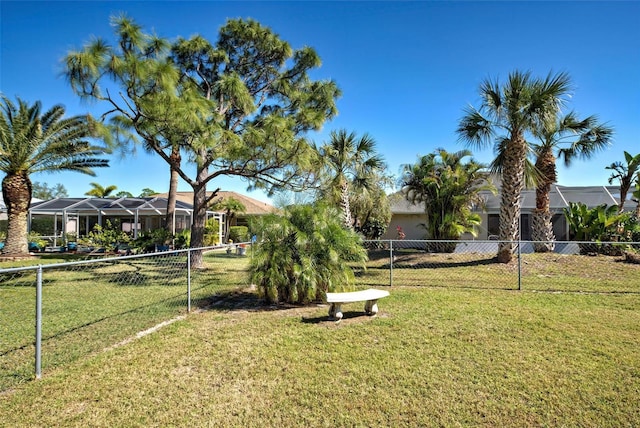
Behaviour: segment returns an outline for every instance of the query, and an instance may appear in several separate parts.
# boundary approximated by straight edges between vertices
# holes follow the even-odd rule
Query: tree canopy
[[[471,152],[467,150],[451,153],[441,148],[435,152],[418,158],[417,163],[410,165],[404,165],[400,183],[404,194],[409,202],[423,204],[427,220],[425,226],[427,233],[427,239],[438,240],[456,240],[465,232],[476,235],[475,227],[480,224],[480,215],[471,212],[474,207],[483,207],[483,201],[480,192],[484,190],[496,190],[490,180],[486,166],[471,159],[463,161],[471,156]],[[441,246],[447,248],[451,246]]]
[[[95,176],[93,169],[108,166],[108,161],[100,157],[109,152],[107,148],[90,142],[90,138],[93,134],[90,117],[82,116],[65,117],[65,108],[58,104],[43,113],[40,102],[30,104],[18,98],[17,105],[4,96],[0,108],[0,169],[5,175],[2,181],[2,193],[8,216],[7,240],[2,252],[12,254],[28,254],[27,231],[27,215],[33,188],[30,175],[34,173],[47,172],[74,171]]]
[[[218,189],[207,195],[207,185],[222,176],[237,176],[247,180],[249,188],[261,188],[270,192],[280,188],[299,188],[304,186],[317,160],[307,137],[308,132],[320,129],[324,122],[336,114],[335,99],[341,94],[335,82],[328,80],[312,80],[308,73],[320,65],[320,58],[310,46],[295,50],[270,29],[253,20],[231,19],[220,29],[217,42],[213,43],[198,35],[171,43],[157,36],[145,33],[132,19],[122,16],[113,19],[117,42],[112,46],[102,40],[95,40],[79,51],[69,53],[66,58],[66,74],[74,91],[82,97],[100,101],[106,108],[102,118],[107,128],[123,143],[133,137],[140,137],[147,148],[162,157],[194,191],[194,221],[192,227],[191,246],[202,245],[207,204],[216,196]],[[180,164],[175,150],[185,153],[190,164],[195,164],[195,175]],[[201,264],[201,255],[195,255],[194,264]],[[118,90],[109,90],[114,83]]]
[[[555,119],[561,107],[565,104],[571,89],[571,83],[569,75],[565,73],[549,74],[544,78],[535,77],[529,72],[516,71],[509,74],[505,83],[501,84],[498,80],[485,79],[480,85],[479,92],[482,100],[479,108],[469,107],[465,109],[457,130],[460,139],[469,145],[482,148],[492,146],[498,155],[491,165],[493,171],[500,174],[501,182],[501,198],[498,258],[500,262],[506,263],[512,260],[515,243],[519,238],[519,231],[521,208],[521,193],[525,184],[525,170],[529,147],[527,138],[543,124]]]
[[[385,167],[383,158],[377,153],[375,140],[369,135],[365,134],[358,138],[355,132],[349,132],[342,130],[331,132],[329,141],[317,149],[321,160],[321,165],[319,177],[321,182],[320,192],[322,197],[341,209],[343,221],[346,227],[353,228],[355,221],[352,214],[351,205],[351,192],[354,191],[367,193],[376,191],[377,179],[381,177]],[[359,206],[363,205],[363,201],[357,201]]]

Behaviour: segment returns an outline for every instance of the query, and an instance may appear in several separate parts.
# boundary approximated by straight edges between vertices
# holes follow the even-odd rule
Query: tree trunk
[[[532,222],[532,235],[534,251],[537,252],[552,252],[555,247],[555,236],[553,232],[552,215],[549,211],[543,211],[536,209],[533,211]]]
[[[207,197],[206,192],[206,183],[205,181],[208,176],[208,168],[197,165],[196,180],[192,186],[194,195],[193,206],[193,216],[191,230],[191,248],[197,248],[191,254],[191,264],[192,268],[201,268],[203,265],[203,258],[201,249],[204,245],[204,237],[207,207],[206,202]],[[199,154],[203,159],[205,154]]]
[[[536,189],[536,208],[533,213],[532,224],[532,238],[534,242],[534,252],[549,252],[554,250],[555,246],[555,237],[553,232],[552,217],[550,210],[550,196],[551,185],[557,181],[557,175],[555,163],[556,159],[551,149],[538,154],[536,162],[536,166],[542,175]]]
[[[499,221],[500,221],[499,242],[497,258],[500,263],[509,263],[512,259],[516,243],[519,239],[519,232],[521,208],[521,203],[520,199],[522,191],[524,187],[524,168],[526,156],[526,143],[523,136],[519,135],[514,135],[505,150],[505,155],[502,176],[501,203]]]
[[[620,188],[620,201],[618,205],[618,211],[621,212],[624,210],[624,205],[626,201],[629,189],[630,189],[631,185],[631,178],[624,177],[621,181]]]
[[[351,215],[349,197],[349,191],[348,184],[345,180],[341,185],[340,206],[343,213],[343,222],[347,229],[353,230],[353,223]]]
[[[201,268],[203,264],[202,250],[200,250],[204,245],[204,236],[206,217],[206,185],[201,185],[193,188],[194,192],[193,211],[193,220],[191,228],[191,248],[196,248],[197,250],[191,252],[191,266],[194,268]]]
[[[175,236],[175,220],[174,222],[177,189],[179,177],[178,170],[180,168],[181,158],[178,147],[173,147],[170,159],[171,159],[170,166],[170,181],[167,204],[165,222],[165,229]]]
[[[3,197],[7,210],[8,220],[6,241],[2,253],[7,254],[24,255],[28,254],[28,236],[27,223],[28,211],[31,199],[32,184],[27,174],[23,173],[21,174],[10,174],[6,175],[2,182],[2,191]]]

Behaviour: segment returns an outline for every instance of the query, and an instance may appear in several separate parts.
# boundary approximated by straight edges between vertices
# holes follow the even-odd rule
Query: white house
[[[569,240],[569,231],[563,211],[569,206],[569,202],[582,202],[590,208],[603,204],[618,205],[619,188],[615,186],[568,186],[552,185],[550,196],[550,209],[553,214],[552,224],[557,241]],[[402,194],[398,193],[391,196],[391,205],[392,217],[386,233],[381,239],[397,239],[397,227],[401,227],[406,236],[405,239],[411,239],[416,240],[425,239],[425,229],[419,224],[427,222],[423,205],[415,205],[408,202]],[[482,219],[475,239],[486,240],[498,235],[500,202],[500,194],[494,195],[490,192],[482,191],[485,202],[484,211],[477,207]],[[535,189],[527,189],[522,192],[521,203],[521,239],[526,240],[531,239],[531,219],[532,213],[535,208]],[[465,235],[461,239],[473,239],[472,235]]]

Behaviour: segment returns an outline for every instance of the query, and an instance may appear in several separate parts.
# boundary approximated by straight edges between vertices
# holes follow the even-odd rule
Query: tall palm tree
[[[529,145],[526,139],[527,134],[540,127],[540,125],[556,117],[570,91],[570,77],[565,73],[550,74],[544,79],[532,77],[530,72],[515,71],[509,74],[507,81],[503,86],[497,81],[486,80],[480,85],[481,105],[479,109],[471,107],[466,108],[457,130],[460,139],[468,144],[481,148],[494,145],[496,150],[502,155],[492,163],[491,170],[501,173],[501,197],[498,262],[507,263],[512,260],[516,242],[519,238],[519,228],[521,208],[520,196],[525,184],[525,168]]]
[[[29,177],[32,173],[67,171],[75,171],[90,175],[95,175],[92,168],[108,166],[108,160],[98,157],[108,152],[105,148],[91,144],[85,139],[91,135],[90,123],[87,116],[76,116],[64,118],[65,109],[60,104],[41,114],[41,104],[37,102],[31,105],[18,98],[18,106],[14,105],[8,98],[3,97],[0,118],[0,171],[6,174],[2,182],[2,192],[8,215],[7,239],[2,253],[15,254],[27,254],[27,214],[32,195],[32,183]]]
[[[555,237],[553,232],[552,217],[549,196],[552,184],[557,183],[557,175],[556,162],[558,158],[563,158],[565,166],[570,166],[574,158],[588,159],[600,150],[604,149],[610,144],[614,129],[604,124],[598,123],[597,117],[592,115],[582,120],[578,119],[576,113],[571,112],[565,116],[555,119],[544,124],[535,134],[539,142],[531,144],[532,152],[535,158],[535,165],[539,174],[536,187],[536,207],[533,212],[532,225],[532,237],[535,242],[534,246],[535,252],[542,252],[553,251]]]
[[[471,152],[465,149],[451,154],[442,148],[430,154],[419,158],[417,163],[412,165],[404,165],[401,180],[402,191],[407,199],[414,204],[418,202],[424,204],[425,213],[427,218],[426,226],[428,239],[443,240],[458,240],[461,234],[467,232],[475,234],[475,228],[480,222],[480,216],[472,212],[473,206],[481,206],[484,202],[480,192],[486,190],[495,191],[495,187],[489,179],[489,173],[484,165],[471,159],[464,163],[464,159],[471,156]],[[455,249],[455,245],[444,245],[443,248]]]
[[[100,198],[109,198],[118,187],[114,185],[109,185],[105,187],[96,182],[92,182],[88,184],[90,184],[92,188],[84,194],[88,196]]]
[[[624,153],[626,165],[619,161],[613,163],[605,168],[613,170],[612,174],[608,180],[609,184],[612,184],[614,180],[618,180],[620,187],[620,201],[618,207],[619,212],[623,211],[624,205],[626,201],[628,193],[633,183],[634,176],[640,169],[640,153],[634,156],[625,151]]]
[[[343,129],[339,131],[332,131],[330,135],[330,142],[319,149],[319,153],[323,163],[323,169],[328,182],[328,193],[329,199],[340,207],[343,217],[343,225],[352,230],[354,225],[350,207],[349,192],[351,182],[355,187],[368,188],[373,174],[384,169],[385,165],[382,157],[375,153],[375,140],[366,133],[358,139],[354,132],[348,133]]]

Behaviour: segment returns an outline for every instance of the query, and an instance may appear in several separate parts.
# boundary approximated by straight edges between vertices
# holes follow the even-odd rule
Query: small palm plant
[[[354,274],[348,263],[364,263],[368,259],[366,250],[361,246],[361,238],[354,232],[344,227],[338,209],[320,205],[299,205],[288,208],[284,216],[271,215],[261,220],[259,242],[251,264],[252,282],[258,286],[259,295],[271,303],[286,303],[303,304],[316,300],[322,300],[326,292],[353,288]]]

